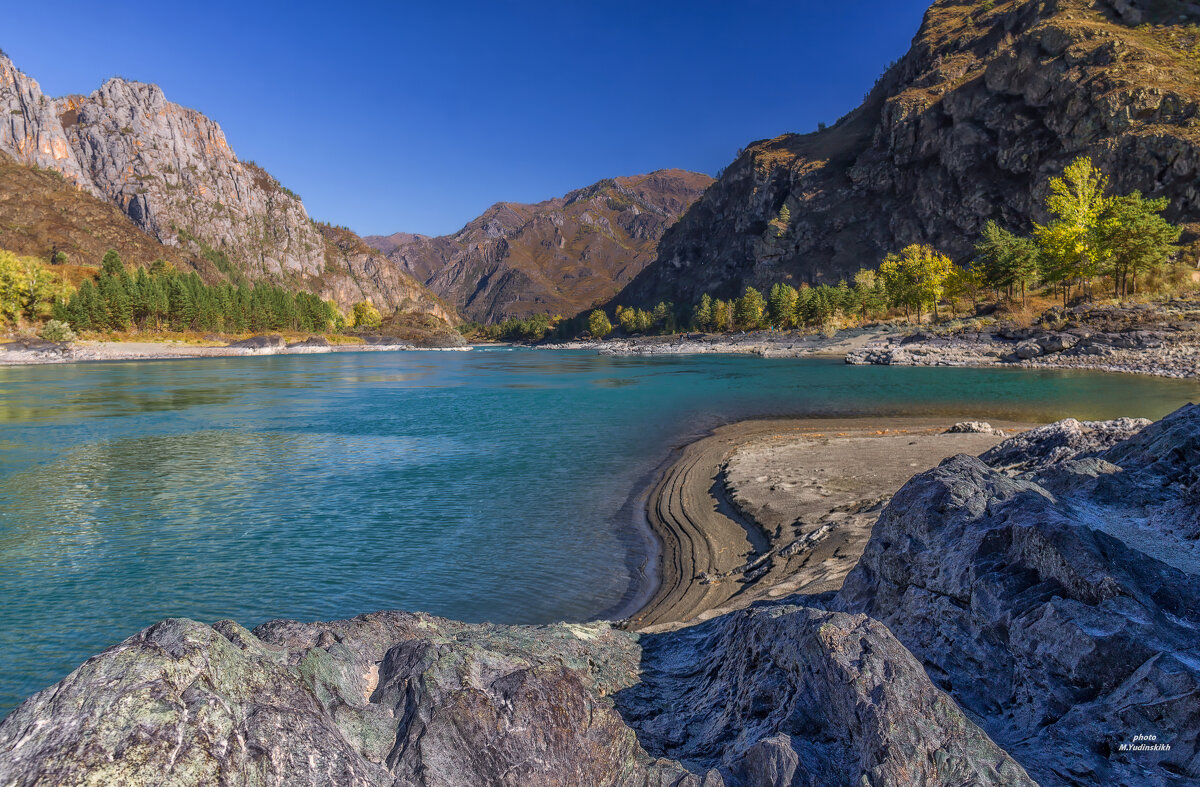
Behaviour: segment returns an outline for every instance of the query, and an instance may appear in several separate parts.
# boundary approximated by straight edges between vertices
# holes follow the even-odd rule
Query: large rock
[[[863,557],[832,604],[835,609],[866,614],[883,622],[923,663],[930,676],[1042,784],[1180,784],[1200,778],[1200,550],[1193,536],[1196,519],[1194,467],[1200,462],[1200,408],[1191,405],[1152,427],[1133,422],[1086,425],[1068,421],[1009,441],[984,455],[1007,473],[974,457],[958,456],[908,482],[882,513]],[[1139,735],[1170,747],[1164,751],[1122,750],[1136,743]]]
[[[619,706],[639,731],[642,742],[651,752],[728,774],[731,783],[779,787],[832,784],[1033,785],[1020,766],[999,748],[934,685],[916,660],[883,625],[862,615],[848,615],[787,604],[772,604],[734,613],[689,630],[643,637],[642,682],[617,695]]]
[[[638,653],[632,637],[602,625],[535,629],[470,626],[405,613],[378,613],[346,621],[315,625],[277,621],[250,632],[228,621],[211,627],[188,620],[165,620],[87,662],[56,686],[29,699],[0,724],[0,784],[72,784],[483,785],[676,785],[689,774],[677,764],[656,763],[645,754],[606,696],[633,681]]]
[[[275,621],[250,632],[228,621],[209,626],[187,620],[165,620],[92,659],[57,685],[31,697],[0,725],[0,784],[152,784],[423,785],[445,787],[488,785],[647,785],[698,787],[826,784],[848,778],[855,784],[996,785],[1033,784],[1019,767],[930,682],[920,665],[881,624],[863,617],[781,604],[730,615],[693,630],[641,639],[603,624],[514,627],[460,624],[420,615],[383,612],[328,624]]]

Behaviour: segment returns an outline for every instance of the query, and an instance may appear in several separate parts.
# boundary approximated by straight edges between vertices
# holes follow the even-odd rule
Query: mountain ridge
[[[367,241],[470,318],[485,323],[543,313],[570,316],[610,298],[651,261],[659,237],[713,181],[708,175],[676,169],[661,169],[647,174],[609,178],[538,203],[497,202],[454,234],[435,237],[410,233],[366,237]]]
[[[434,295],[371,248],[312,221],[299,197],[254,162],[238,159],[218,123],[199,112],[168,101],[158,85],[111,77],[88,96],[46,97],[37,82],[19,70],[5,54],[0,55],[0,150],[22,165],[56,171],[80,191],[116,206],[141,230],[168,249],[180,249],[177,256],[208,259],[218,269],[209,276],[267,280],[335,300],[343,307],[364,299],[387,311],[399,310],[431,315],[448,324],[457,323],[457,315]]]

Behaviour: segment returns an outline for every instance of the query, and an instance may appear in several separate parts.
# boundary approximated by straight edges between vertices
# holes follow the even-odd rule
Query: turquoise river
[[[636,497],[675,445],[729,420],[764,415],[857,416],[919,414],[1046,421],[1061,417],[1161,416],[1197,396],[1197,382],[1064,371],[853,367],[831,360],[776,360],[731,356],[632,358],[498,348],[459,352],[359,353],[0,368],[0,716],[92,655],[163,617],[184,616],[208,622],[230,617],[250,627],[272,618],[327,619],[387,608],[418,610],[471,621],[534,622],[625,614],[645,581],[639,569],[649,551]]]

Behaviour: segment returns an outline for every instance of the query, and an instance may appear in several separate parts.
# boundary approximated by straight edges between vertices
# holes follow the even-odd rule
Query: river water
[[[605,357],[583,352],[479,349],[469,352],[354,353],[0,368],[0,716],[32,692],[55,682],[89,656],[164,617],[183,616],[209,622],[228,617],[250,627],[272,618],[331,619],[387,608],[421,610],[461,620],[532,623],[626,613],[648,548],[632,497],[676,445],[724,421],[763,415],[859,416],[912,414],[1023,420],[1163,415],[1198,395],[1196,382],[1069,371],[855,367],[828,360],[770,360],[741,356]]]

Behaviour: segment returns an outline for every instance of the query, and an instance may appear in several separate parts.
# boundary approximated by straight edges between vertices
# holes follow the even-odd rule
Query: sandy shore
[[[78,341],[68,345],[43,342],[0,344],[0,366],[13,365],[51,364],[100,361],[158,360],[196,358],[271,355],[313,354],[337,352],[404,351],[423,349],[470,350],[470,347],[423,348],[408,344],[388,343],[329,345],[297,343],[256,347],[189,344],[169,341],[154,342]]]
[[[660,584],[648,604],[629,620],[629,627],[644,631],[662,631],[716,616],[761,600],[800,592],[817,593],[837,589],[862,553],[880,509],[909,478],[958,453],[979,454],[1028,425],[996,421],[991,425],[1004,433],[944,433],[957,419],[905,419],[834,420],[786,419],[748,421],[725,426],[683,448],[656,481],[647,499],[647,518],[661,545],[658,572]]]

